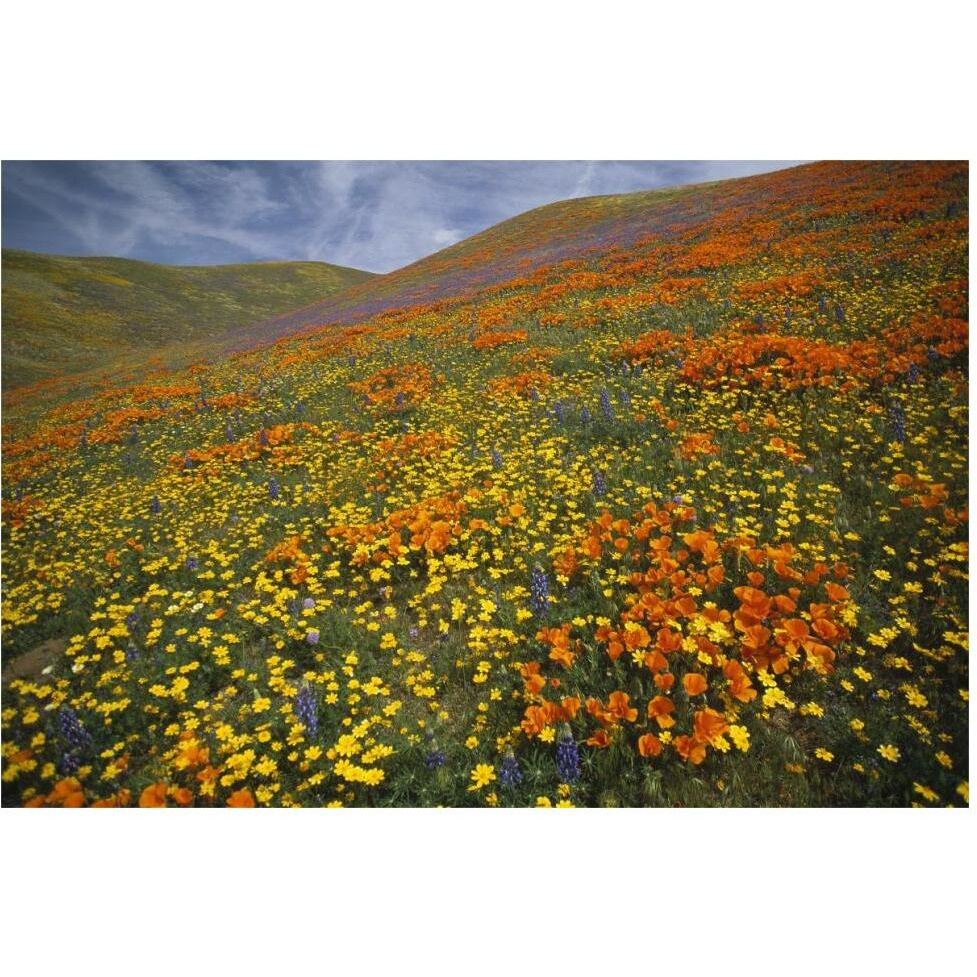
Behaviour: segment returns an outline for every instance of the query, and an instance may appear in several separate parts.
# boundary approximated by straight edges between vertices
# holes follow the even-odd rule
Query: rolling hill
[[[633,193],[571,199],[536,208],[499,224],[407,266],[301,308],[269,318],[233,335],[233,348],[240,349],[311,327],[332,323],[355,324],[388,310],[404,310],[463,296],[470,297],[512,281],[518,283],[545,268],[557,269],[571,262],[594,263],[653,245],[682,250],[701,237],[714,236],[717,229],[742,234],[759,245],[771,231],[760,226],[795,208],[799,211],[786,229],[777,229],[777,236],[790,235],[806,211],[817,212],[820,201],[835,200],[836,206],[863,211],[867,215],[890,208],[892,192],[910,201],[918,191],[933,197],[932,178],[914,162],[823,162],[792,167],[764,175]],[[966,193],[966,173],[958,168],[945,178]],[[837,218],[825,213],[814,224],[825,235]]]
[[[66,257],[6,249],[2,253],[3,386],[7,388],[89,370],[116,356],[187,342],[207,342],[232,334],[236,329],[373,278],[371,273],[318,262],[280,262],[210,266],[176,267],[118,258]]]

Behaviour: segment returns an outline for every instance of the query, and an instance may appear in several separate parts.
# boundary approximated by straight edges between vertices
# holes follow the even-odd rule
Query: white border
[[[432,812],[74,812],[2,811],[2,954],[10,972],[281,973],[618,973],[777,973],[946,973],[968,957],[975,824],[969,812],[794,811]],[[1,158],[20,158],[488,158],[969,158],[973,104],[965,98],[974,51],[959,3],[736,3],[683,5],[499,2],[489,5],[413,3],[320,4],[65,2],[50,1],[3,12]]]

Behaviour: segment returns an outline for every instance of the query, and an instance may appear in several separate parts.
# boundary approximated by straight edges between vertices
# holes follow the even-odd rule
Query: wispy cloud
[[[316,162],[7,162],[3,164],[3,245],[57,253],[115,255],[179,264],[267,260],[320,260],[378,271],[398,268],[527,209],[570,197],[623,192],[765,172],[791,164],[765,161],[724,161]]]

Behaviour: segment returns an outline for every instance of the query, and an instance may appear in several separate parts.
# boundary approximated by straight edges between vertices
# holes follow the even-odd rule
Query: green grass
[[[371,273],[319,262],[279,262],[210,266],[176,267],[118,258],[76,258],[2,249],[3,387],[8,388],[91,370],[120,355],[184,343],[223,339],[236,329],[323,298],[373,277]]]

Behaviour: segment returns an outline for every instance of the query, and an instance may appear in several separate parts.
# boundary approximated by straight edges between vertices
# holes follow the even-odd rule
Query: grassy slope
[[[239,328],[373,278],[370,273],[318,262],[285,262],[188,267],[169,266],[117,258],[74,258],[3,249],[3,385],[9,387],[93,368],[110,356],[190,341],[218,339]]]

